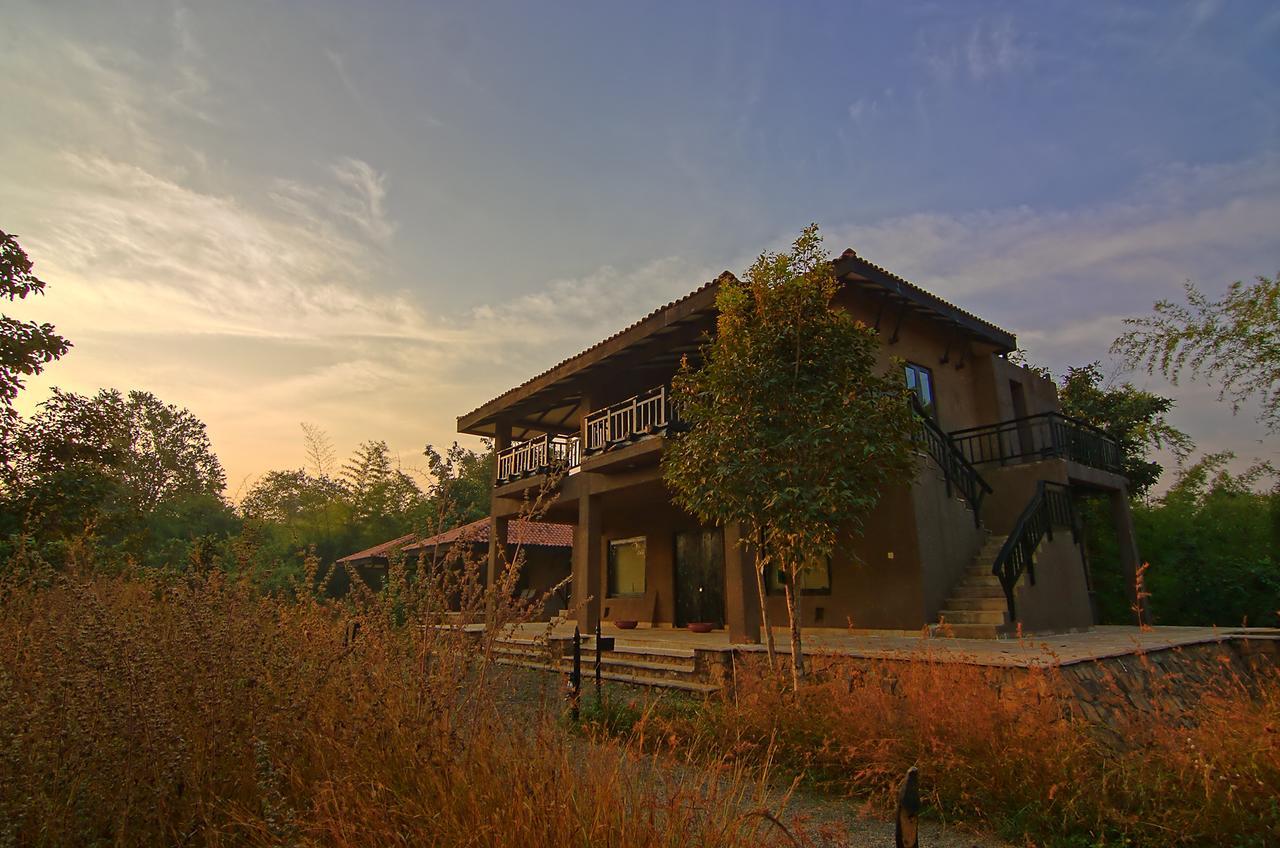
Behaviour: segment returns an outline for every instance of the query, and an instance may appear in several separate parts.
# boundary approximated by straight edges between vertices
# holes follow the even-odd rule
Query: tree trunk
[[[776,645],[768,609],[768,600],[765,573],[768,563],[768,558],[765,551],[763,530],[757,530],[757,548],[754,566],[761,619],[761,625],[764,631],[766,643],[768,664],[771,673],[776,673],[777,669]]]
[[[789,565],[785,570],[786,577],[784,582],[789,620],[792,660],[793,689],[797,692],[805,672],[801,642],[800,625],[801,605],[797,582],[793,567]]]

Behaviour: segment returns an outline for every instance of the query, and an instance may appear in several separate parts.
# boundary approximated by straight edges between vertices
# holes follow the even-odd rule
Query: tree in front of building
[[[65,355],[71,346],[70,342],[56,333],[50,324],[19,320],[6,315],[0,315],[0,414],[9,419],[13,418],[12,404],[22,386],[22,378],[40,373],[45,365]],[[43,294],[46,284],[34,274],[31,261],[14,236],[0,230],[0,297],[9,300],[24,299],[33,294]]]
[[[1131,367],[1142,367],[1149,373],[1159,373],[1174,383],[1186,372],[1219,386],[1221,399],[1231,401],[1234,410],[1255,396],[1260,404],[1259,420],[1273,432],[1280,431],[1280,275],[1270,278],[1259,276],[1253,283],[1233,282],[1223,298],[1213,301],[1190,282],[1185,283],[1186,304],[1163,300],[1155,303],[1153,316],[1125,319],[1131,329],[1116,339],[1111,349]]]
[[[765,570],[775,567],[783,585],[791,634],[793,681],[797,684],[804,671],[800,631],[802,570],[828,561],[843,533],[858,532],[886,487],[908,480],[913,472],[910,445],[913,422],[903,381],[879,369],[877,333],[832,302],[839,288],[816,225],[809,226],[786,254],[761,254],[741,282],[725,278],[717,295],[718,320],[715,338],[703,349],[700,368],[685,362],[673,382],[674,404],[686,429],[671,439],[663,458],[664,474],[678,504],[708,524],[739,524],[755,549],[756,581],[766,635],[768,631]]]

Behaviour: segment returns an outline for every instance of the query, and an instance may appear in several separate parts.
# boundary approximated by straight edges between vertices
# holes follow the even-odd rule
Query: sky
[[[1141,315],[1190,280],[1216,296],[1232,281],[1280,270],[1280,8],[1272,2],[1104,2],[576,3],[74,2],[8,0],[0,30],[0,229],[17,234],[49,290],[8,310],[14,317],[52,321],[76,347],[29,384],[18,405],[29,414],[54,386],[86,393],[105,387],[148,390],[204,419],[235,499],[265,470],[303,466],[302,421],[320,426],[344,455],[365,439],[386,439],[408,469],[421,467],[421,448],[457,439],[455,418],[727,269],[739,274],[760,251],[783,249],[808,222],[818,222],[833,254],[847,247],[1015,333],[1031,358],[1057,371],[1100,359],[1107,374],[1176,397],[1172,419],[1204,448],[1280,462],[1280,452],[1247,408],[1234,416],[1212,387],[1123,372],[1107,353],[1126,316]]]

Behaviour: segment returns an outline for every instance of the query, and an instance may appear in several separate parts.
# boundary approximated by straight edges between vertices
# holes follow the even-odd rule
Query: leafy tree
[[[1220,386],[1219,399],[1230,399],[1234,411],[1250,397],[1257,396],[1261,403],[1259,418],[1272,432],[1280,430],[1280,276],[1269,278],[1259,276],[1251,285],[1236,280],[1221,300],[1211,300],[1191,282],[1185,283],[1186,305],[1164,300],[1155,303],[1153,316],[1125,319],[1132,328],[1117,339],[1111,349],[1133,367],[1143,367],[1149,374],[1158,372],[1175,384],[1184,371]]]
[[[211,447],[204,424],[187,410],[163,402],[150,393],[103,390],[91,397],[55,390],[31,418],[17,423],[0,514],[0,539],[28,534],[39,542],[50,561],[62,561],[68,545],[91,545],[110,558],[156,563],[153,547],[192,541],[191,528],[180,528],[163,515],[179,514],[199,503],[206,521],[197,535],[224,534],[235,520],[220,494],[226,477]]]
[[[94,469],[119,481],[136,512],[145,513],[166,499],[195,494],[220,495],[225,484],[225,473],[211,446],[205,425],[188,410],[165,403],[149,392],[131,391],[126,395],[114,390],[101,390],[93,398],[56,389],[19,431],[19,478],[33,480],[68,469]]]
[[[463,448],[455,442],[442,454],[429,444],[424,450],[431,482],[428,491],[428,507],[425,514],[425,526],[421,529],[429,535],[477,520],[489,514],[496,457],[490,443],[486,441],[484,450],[479,452]]]
[[[804,671],[800,634],[799,573],[806,563],[822,561],[834,551],[840,531],[858,530],[886,487],[909,480],[913,472],[909,446],[912,421],[904,384],[896,372],[884,375],[877,366],[879,342],[875,332],[832,303],[839,288],[815,225],[809,226],[795,242],[789,254],[762,254],[740,282],[723,278],[717,297],[717,334],[704,350],[700,369],[684,363],[673,384],[674,399],[689,429],[671,440],[663,458],[665,476],[677,503],[704,521],[720,524],[739,522],[756,545],[757,586],[765,614],[764,569],[774,564],[782,575],[791,631],[793,682],[797,685]]]
[[[1172,399],[1138,389],[1128,382],[1105,387],[1099,363],[1095,362],[1079,367],[1069,368],[1060,385],[1059,396],[1064,413],[1082,420],[1102,430],[1119,445],[1124,454],[1124,472],[1130,483],[1130,492],[1141,497],[1157,482],[1163,470],[1162,466],[1150,458],[1152,450],[1167,447],[1179,458],[1187,456],[1193,448],[1190,437],[1167,421],[1166,414],[1175,405]]]
[[[1274,469],[1267,463],[1256,464],[1241,474],[1232,475],[1225,466],[1234,457],[1228,451],[1208,455],[1179,471],[1177,480],[1159,500],[1134,506],[1134,525],[1144,558],[1151,564],[1145,578],[1151,612],[1157,622],[1172,625],[1232,626],[1244,623],[1275,626],[1280,623],[1280,496],[1280,490],[1258,491],[1259,483],[1277,477]],[[1109,575],[1117,556],[1113,537],[1105,534],[1095,540],[1091,534],[1090,543],[1096,581],[1099,561]],[[1103,608],[1104,622],[1132,620],[1121,602],[1114,601],[1112,609]]]
[[[51,324],[17,320],[7,315],[0,315],[0,415],[11,420],[14,415],[12,404],[23,384],[22,378],[40,373],[45,365],[65,355],[72,343],[56,333]],[[14,236],[0,230],[0,296],[8,300],[23,299],[32,294],[43,294],[46,284],[33,273],[31,261]]]

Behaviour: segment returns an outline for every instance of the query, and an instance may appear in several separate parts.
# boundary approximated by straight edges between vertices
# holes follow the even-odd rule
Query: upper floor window
[[[642,536],[626,539],[609,541],[607,569],[608,595],[614,597],[642,596],[645,592],[646,550],[646,538]]]
[[[936,400],[931,370],[926,367],[912,363],[905,363],[905,373],[907,386],[916,396],[921,406],[930,417],[936,419],[937,415]]]

